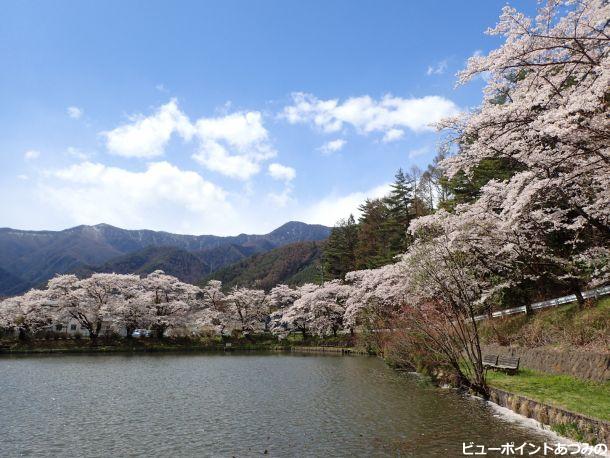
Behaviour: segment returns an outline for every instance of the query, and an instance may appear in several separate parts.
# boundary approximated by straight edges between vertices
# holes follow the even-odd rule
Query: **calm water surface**
[[[209,354],[187,355],[166,354],[162,355],[63,355],[8,357],[0,358],[0,456],[238,456],[307,456],[461,456],[462,441],[497,446],[508,441],[541,443],[549,437],[498,418],[485,403],[461,396],[452,391],[425,386],[413,375],[395,373],[378,358],[279,354]]]

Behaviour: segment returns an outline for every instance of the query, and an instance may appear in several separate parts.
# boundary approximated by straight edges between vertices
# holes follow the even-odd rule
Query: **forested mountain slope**
[[[249,286],[267,290],[278,284],[298,285],[308,282],[318,282],[322,279],[320,266],[322,249],[324,242],[297,242],[260,254],[256,254],[248,258],[221,269],[206,277],[201,283],[202,285],[211,279],[222,280],[224,289],[229,289],[234,286]]]

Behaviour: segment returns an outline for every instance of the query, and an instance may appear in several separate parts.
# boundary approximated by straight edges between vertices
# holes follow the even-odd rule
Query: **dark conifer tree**
[[[395,253],[391,245],[391,236],[390,227],[388,223],[390,217],[388,208],[384,200],[380,199],[367,199],[363,205],[359,208],[362,213],[359,222],[358,243],[356,253],[357,264],[358,268],[374,268],[391,262]]]
[[[395,180],[391,187],[390,193],[385,199],[388,214],[385,223],[390,245],[389,249],[394,255],[405,250],[408,244],[408,236],[407,232],[410,222],[415,217],[414,210],[415,192],[413,180],[404,173],[402,169],[399,169],[395,176]]]
[[[358,227],[353,216],[351,214],[348,219],[339,221],[333,229],[324,249],[323,264],[323,269],[326,279],[343,278],[347,272],[355,270],[356,266],[356,247],[358,240]]]

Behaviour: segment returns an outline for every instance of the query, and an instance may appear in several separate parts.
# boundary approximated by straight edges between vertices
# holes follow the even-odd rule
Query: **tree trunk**
[[[126,337],[127,339],[131,339],[132,337],[132,335],[135,329],[136,328],[131,326],[127,326],[125,327],[126,331]]]
[[[531,315],[533,312],[531,305],[532,300],[531,295],[529,292],[529,290],[525,290],[524,293],[524,299],[526,311],[525,310],[526,315]]]
[[[90,343],[93,347],[94,346],[97,344],[98,332],[97,332],[93,329],[89,329],[89,337]]]
[[[585,300],[582,294],[582,291],[579,284],[578,280],[573,280],[571,284],[572,288],[573,291],[576,297],[578,305],[578,308],[582,310],[583,309],[585,304]]]
[[[490,394],[488,386],[484,380],[480,383],[470,381],[461,371],[457,371],[458,375],[458,383],[463,386],[468,388],[485,399],[485,400],[489,399]]]

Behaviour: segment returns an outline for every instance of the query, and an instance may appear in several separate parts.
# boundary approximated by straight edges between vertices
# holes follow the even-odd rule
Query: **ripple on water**
[[[136,456],[153,455],[194,456],[255,456],[268,451],[268,456],[461,456],[461,443],[471,441],[492,446],[511,441],[540,443],[548,437],[499,418],[484,403],[460,396],[451,390],[441,390],[424,386],[414,377],[392,371],[376,358],[311,355],[239,355],[173,355],[88,355],[31,356],[0,359],[0,448],[2,456]]]

